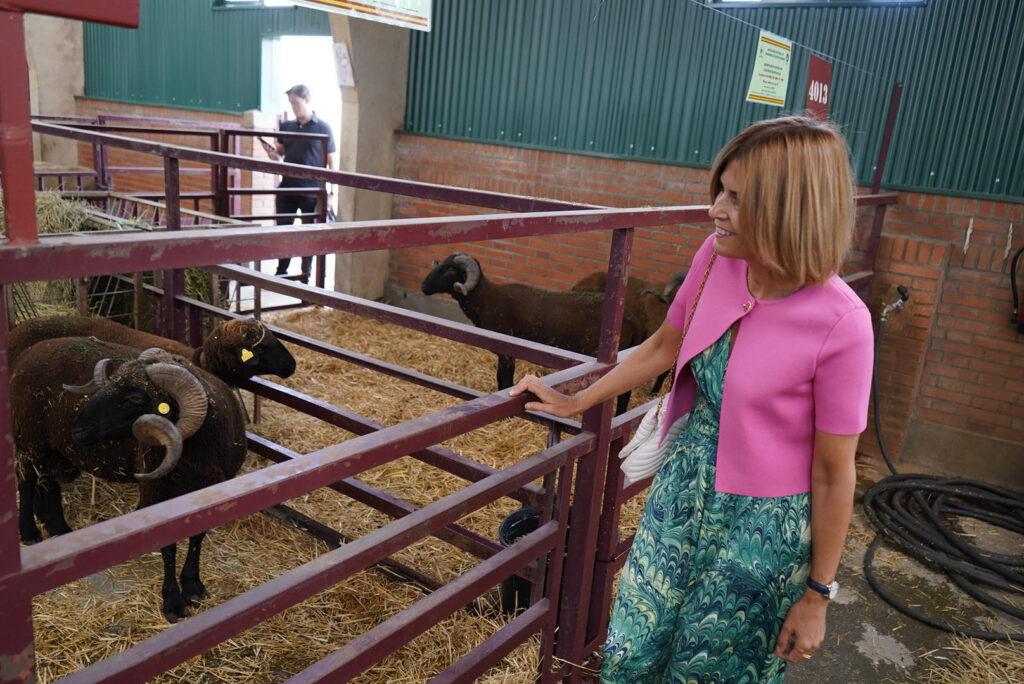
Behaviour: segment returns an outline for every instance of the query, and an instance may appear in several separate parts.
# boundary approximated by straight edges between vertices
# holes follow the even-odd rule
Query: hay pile
[[[936,684],[1010,684],[1024,681],[1024,644],[1005,641],[991,642],[954,635],[951,646],[940,649],[928,655],[927,659],[930,664],[924,680]]]
[[[280,682],[421,598],[421,589],[369,569],[172,670],[155,681],[224,682]],[[159,601],[160,555],[154,552],[35,598],[34,607],[36,644],[40,681],[48,681],[115,653],[166,628]],[[494,391],[495,355],[420,333],[334,311],[317,309],[273,316],[275,325],[480,390]],[[201,575],[211,595],[198,610],[203,611],[325,553],[327,546],[277,520],[260,513],[210,531],[204,544]],[[389,426],[456,404],[457,400],[293,347],[300,369],[284,384]],[[363,682],[424,682],[503,626],[496,589],[479,600],[480,614],[461,610],[354,681]],[[445,442],[442,446],[497,469],[508,466],[545,447],[546,430],[520,419],[509,419]],[[465,487],[465,482],[407,457],[358,475],[362,481],[420,506]],[[306,453],[346,440],[352,435],[271,402],[263,402],[261,423],[249,429],[297,452]],[[354,538],[390,522],[387,517],[328,490],[319,490],[285,503]],[[132,510],[136,503],[135,487],[97,481],[95,503],[90,503],[92,482],[84,477],[66,488],[65,503],[69,523],[76,528]],[[395,558],[445,582],[477,564],[477,559],[430,537],[397,554]],[[537,669],[537,640],[522,645],[479,681],[494,683],[531,681]],[[458,523],[493,540],[500,521],[520,504],[508,498],[464,518]],[[624,535],[635,526],[642,501],[634,498],[624,515]],[[251,454],[242,472],[269,465]],[[516,377],[542,369],[519,362]],[[633,405],[647,399],[646,391],[634,392]]]

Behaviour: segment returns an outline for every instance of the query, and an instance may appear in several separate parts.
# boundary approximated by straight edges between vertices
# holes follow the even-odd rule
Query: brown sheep
[[[477,260],[458,251],[436,267],[425,277],[421,287],[424,294],[446,293],[452,296],[472,323],[478,327],[583,354],[596,355],[601,333],[603,297],[597,294],[580,292],[555,292],[536,289],[522,284],[496,284],[485,278]],[[640,343],[644,338],[643,326],[628,313],[624,311],[619,348],[624,349]],[[497,389],[505,389],[513,384],[515,358],[498,354]],[[628,393],[618,397],[617,412],[624,412],[629,399]]]
[[[686,275],[686,272],[676,275],[661,287],[655,283],[632,277],[627,279],[624,307],[638,321],[644,326],[645,338],[653,335],[665,320],[669,308]],[[602,271],[593,273],[583,278],[572,287],[572,291],[583,292],[605,292],[607,273]],[[658,376],[651,390],[652,395],[657,394],[671,371],[666,371]]]
[[[144,352],[91,338],[75,337],[44,340],[21,352],[11,371],[12,418],[19,492],[19,531],[23,543],[34,543],[42,538],[32,516],[35,512],[51,537],[70,531],[63,512],[59,477],[68,464],[110,481],[138,483],[140,508],[227,480],[237,473],[246,455],[245,419],[227,384],[177,356],[156,348]],[[162,611],[171,623],[190,614],[188,609],[208,594],[199,576],[199,560],[204,532],[191,537],[179,584],[175,576],[176,543],[161,548],[164,566]],[[96,391],[90,398],[79,393]],[[108,369],[116,369],[108,380]]]
[[[285,379],[295,372],[295,361],[292,355],[262,323],[253,319],[237,319],[218,324],[211,332],[200,348],[196,349],[177,341],[136,330],[106,319],[72,316],[54,316],[31,319],[20,324],[10,331],[8,342],[8,357],[11,367],[23,351],[41,340],[59,337],[92,337],[137,349],[160,348],[184,357],[204,370],[213,374],[233,388],[240,382],[256,375],[273,374]]]

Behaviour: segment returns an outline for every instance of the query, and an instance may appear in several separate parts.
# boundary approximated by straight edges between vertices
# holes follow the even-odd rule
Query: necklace
[[[746,273],[746,281],[748,292],[756,299],[768,301],[785,298],[794,294],[803,288],[803,283],[791,289],[784,290],[779,294],[772,296],[765,296],[764,288],[755,288],[749,267]],[[761,294],[755,293],[755,289],[761,289]]]

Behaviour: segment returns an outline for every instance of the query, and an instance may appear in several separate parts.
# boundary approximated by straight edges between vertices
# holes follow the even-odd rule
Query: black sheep
[[[604,296],[583,292],[555,292],[536,289],[523,284],[495,284],[485,277],[477,260],[458,251],[433,268],[423,281],[421,288],[424,294],[446,293],[452,296],[472,323],[478,327],[583,354],[596,355],[600,340]],[[644,328],[628,312],[624,311],[619,348],[623,349],[637,345],[644,340]],[[504,389],[513,385],[515,358],[498,354],[497,389]],[[617,413],[624,412],[630,396],[627,392],[618,398]]]
[[[39,342],[21,353],[11,372],[11,394],[19,497],[19,529],[22,541],[29,544],[41,539],[33,519],[33,491],[42,493],[36,511],[50,536],[70,531],[63,514],[60,489],[61,471],[67,464],[113,482],[138,482],[140,508],[224,481],[236,475],[246,455],[245,419],[230,389],[222,381],[178,357],[158,349],[143,351],[90,338],[57,338]],[[176,543],[161,548],[164,567],[162,611],[170,622],[189,615],[188,609],[208,594],[199,577],[199,559],[204,532],[191,537],[179,584],[175,576]],[[89,398],[79,393],[96,392]],[[108,370],[117,368],[108,380]]]

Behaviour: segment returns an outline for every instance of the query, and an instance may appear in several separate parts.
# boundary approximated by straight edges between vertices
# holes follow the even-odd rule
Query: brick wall
[[[929,421],[956,428],[984,440],[994,438],[1024,446],[1024,340],[1010,324],[1009,258],[1024,242],[1024,204],[967,199],[920,193],[900,193],[898,203],[889,207],[875,266],[876,273],[868,303],[876,322],[883,305],[896,299],[896,285],[906,285],[912,294],[905,311],[889,314],[879,355],[879,406],[888,454],[898,458],[911,421]],[[705,170],[479,144],[410,135],[397,135],[395,177],[473,188],[618,207],[707,203],[707,174]],[[584,233],[549,239],[536,238],[391,250],[389,286],[398,290],[417,290],[432,261],[461,248],[481,260],[486,274],[498,281],[519,281],[550,289],[565,289],[590,272],[606,268],[609,240],[605,234]],[[685,267],[708,231],[707,225],[637,229],[630,275],[662,282]],[[398,218],[478,213],[486,211],[395,196],[394,213]],[[866,248],[871,209],[861,209],[849,270],[858,270]],[[872,421],[860,444],[863,453],[879,455]]]

